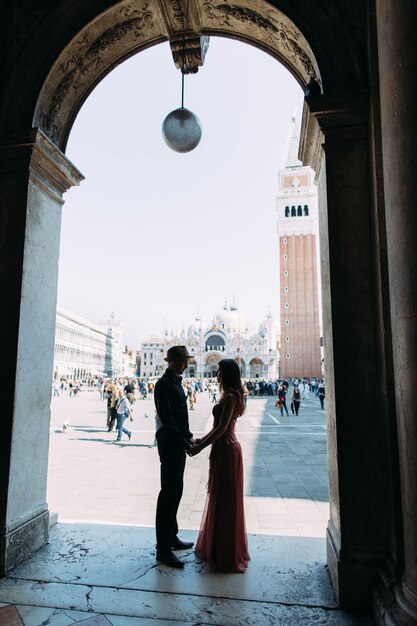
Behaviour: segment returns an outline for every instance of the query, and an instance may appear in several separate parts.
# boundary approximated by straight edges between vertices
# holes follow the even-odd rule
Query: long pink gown
[[[237,403],[237,408],[224,435],[214,442],[211,447],[207,498],[195,550],[198,559],[206,561],[212,570],[227,573],[244,573],[250,559],[247,542],[244,512],[243,487],[243,467],[241,446],[236,438],[235,431],[236,419],[243,411],[243,405],[240,395],[236,391]],[[225,403],[223,399],[213,407],[214,427],[218,425]]]

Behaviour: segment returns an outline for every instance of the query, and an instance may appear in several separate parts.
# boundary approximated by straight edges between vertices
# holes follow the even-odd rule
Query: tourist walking
[[[133,420],[132,413],[130,403],[125,394],[123,389],[119,387],[118,392],[118,398],[116,403],[117,423],[117,439],[113,443],[121,442],[122,437],[122,433],[126,434],[129,440],[131,439],[132,433],[124,427],[125,420],[129,417],[131,422]]]
[[[236,420],[244,413],[243,391],[238,364],[232,359],[224,359],[219,362],[217,375],[220,387],[221,395],[219,402],[213,407],[213,428],[202,439],[197,439],[187,454],[194,456],[211,444],[207,500],[196,545],[195,553],[198,559],[207,561],[211,569],[226,573],[245,573],[250,558],[248,550],[245,524],[243,492],[243,466],[241,446],[236,438],[235,431]]]
[[[117,396],[116,387],[113,383],[106,386],[107,406],[107,426],[108,432],[113,431],[117,416],[116,407]]]
[[[183,491],[183,480],[186,458],[186,451],[190,449],[194,440],[189,428],[189,422],[186,397],[182,384],[182,375],[188,365],[188,360],[192,358],[185,346],[174,346],[168,349],[167,356],[164,360],[168,363],[168,367],[163,375],[155,385],[154,398],[157,414],[156,427],[156,435],[160,464],[160,473],[161,487],[157,502],[156,517],[156,559],[172,567],[181,568],[185,565],[172,551],[191,548],[194,544],[190,542],[185,542],[178,538],[177,512]]]
[[[296,416],[298,416],[301,400],[301,393],[298,386],[296,385],[295,384],[292,394],[291,398],[294,409]]]
[[[135,401],[135,386],[133,382],[133,381],[128,380],[124,388],[124,390],[126,394],[126,396],[129,401],[132,410],[133,412],[133,405]]]
[[[324,410],[325,389],[325,387],[323,383],[321,381],[318,386],[318,395],[320,402],[322,411],[323,410]]]
[[[247,407],[247,401],[249,394],[249,390],[245,382],[242,386],[243,388],[243,397],[244,407],[245,411]]]
[[[213,383],[212,386],[212,403],[217,403],[218,387],[216,383]]]
[[[194,410],[194,406],[196,401],[196,394],[195,390],[189,382],[186,386],[187,391],[187,395],[189,403],[189,410]]]
[[[278,404],[279,408],[280,408],[281,416],[283,416],[283,412],[285,408],[286,414],[288,417],[289,415],[288,409],[286,403],[286,399],[287,387],[283,384],[279,386],[278,391],[278,403],[276,405]]]

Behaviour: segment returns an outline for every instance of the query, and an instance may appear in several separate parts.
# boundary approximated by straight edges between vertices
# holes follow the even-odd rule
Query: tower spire
[[[291,122],[287,142],[285,153],[284,164],[284,168],[296,167],[302,165],[298,158],[299,142],[296,123],[296,109],[294,109],[292,113]]]

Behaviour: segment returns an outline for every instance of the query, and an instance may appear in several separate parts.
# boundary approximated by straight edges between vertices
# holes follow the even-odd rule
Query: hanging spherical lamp
[[[181,106],[168,114],[164,120],[162,126],[162,135],[167,145],[173,150],[180,153],[186,153],[195,149],[201,140],[202,132],[201,124],[197,116],[191,111],[184,107],[184,99],[185,55],[185,37],[182,42],[181,87]]]
[[[167,145],[173,150],[177,152],[184,153],[189,152],[196,148],[200,141],[202,134],[202,130],[200,122],[197,116],[188,109],[183,107],[174,110],[166,116],[162,126],[162,135]]]

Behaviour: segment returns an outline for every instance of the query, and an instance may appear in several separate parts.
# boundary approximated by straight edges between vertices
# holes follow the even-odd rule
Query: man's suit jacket
[[[178,376],[168,368],[160,379],[156,382],[154,393],[154,398],[156,410],[160,421],[162,425],[156,434],[157,438],[161,437],[168,437],[174,444],[179,446],[186,451],[191,447],[192,434],[189,429],[189,423],[187,403],[185,394],[181,383],[182,377]]]

